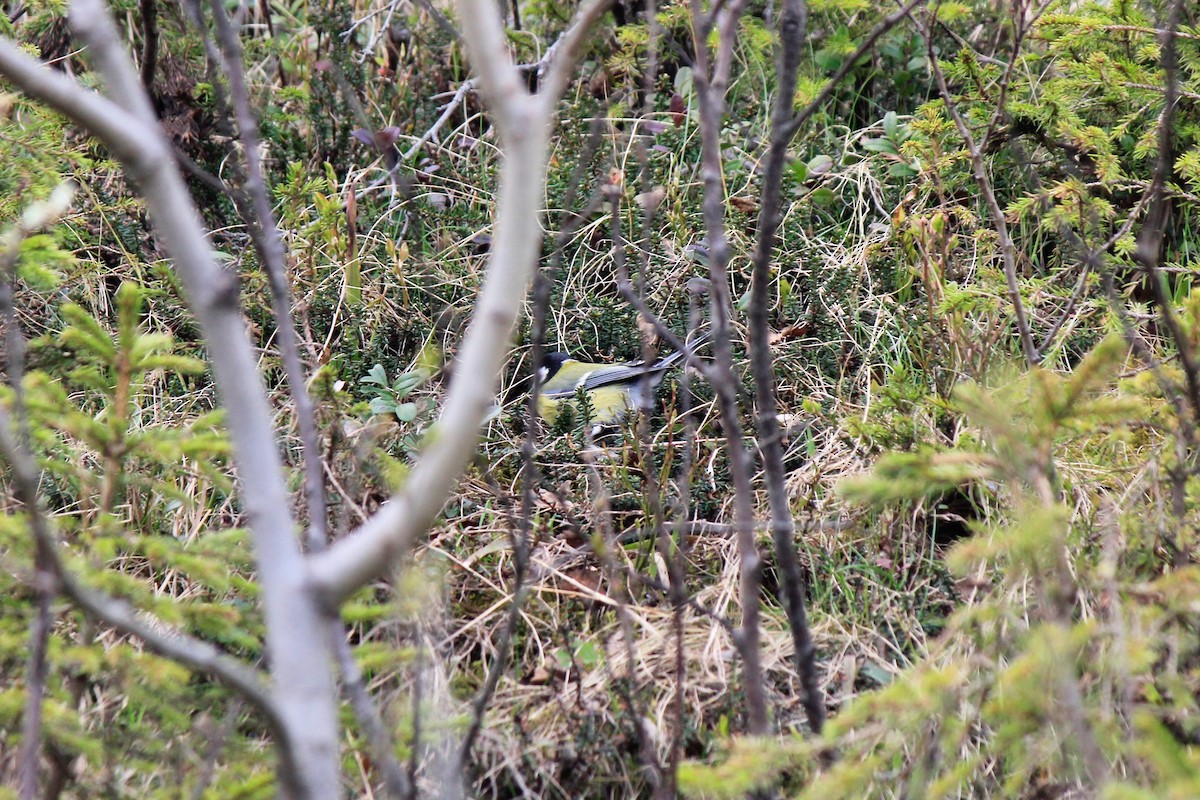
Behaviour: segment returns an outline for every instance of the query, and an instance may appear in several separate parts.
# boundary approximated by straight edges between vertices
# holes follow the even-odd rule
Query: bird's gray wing
[[[677,363],[685,354],[681,351],[676,351],[661,359],[649,367],[644,366],[642,362],[630,362],[599,368],[588,373],[572,387],[545,393],[550,398],[571,396],[581,389],[587,391],[616,383],[632,383],[639,380],[642,376],[648,376],[653,386],[662,379],[663,374]],[[694,350],[708,341],[711,335],[707,330],[695,338],[689,345]]]
[[[659,362],[647,368],[638,363],[616,365],[595,370],[587,375],[581,385],[586,392],[600,387],[617,383],[630,383],[640,380],[645,374],[653,383],[660,379],[663,372],[670,368],[671,363]]]

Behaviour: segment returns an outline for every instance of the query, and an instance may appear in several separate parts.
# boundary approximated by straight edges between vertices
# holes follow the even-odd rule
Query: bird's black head
[[[566,361],[571,360],[571,356],[565,352],[557,351],[559,352],[549,352],[544,355],[540,369],[541,377],[541,381],[543,384],[556,374],[561,368]]]

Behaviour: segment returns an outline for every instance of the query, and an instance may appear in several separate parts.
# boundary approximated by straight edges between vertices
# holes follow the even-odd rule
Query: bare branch
[[[676,521],[669,531],[662,531],[659,540],[660,554],[668,563],[669,597],[672,603],[672,628],[674,652],[674,689],[672,705],[675,726],[668,755],[668,767],[672,790],[677,790],[679,766],[682,760],[685,735],[687,673],[687,656],[685,640],[685,609],[692,601],[686,585],[691,517],[690,498],[695,458],[697,421],[693,410],[691,377],[686,369],[680,373],[678,385],[680,406],[683,410],[683,433],[675,481],[678,487],[675,505]],[[710,290],[709,282],[703,278],[692,278],[687,285],[688,329],[693,336],[703,322],[702,304]],[[726,622],[727,630],[732,627]]]
[[[462,36],[446,17],[433,4],[430,0],[415,0],[416,4],[426,11],[440,28],[456,41],[461,42]]]
[[[927,0],[911,0],[907,4],[882,20],[863,40],[855,51],[843,61],[840,67],[805,108],[794,116],[788,126],[784,135],[789,141],[833,93],[861,58],[872,49],[878,40],[911,14],[914,9],[924,4]]]
[[[494,382],[505,355],[537,257],[542,235],[538,220],[544,188],[551,110],[556,99],[546,88],[536,98],[529,95],[513,65],[494,5],[484,0],[459,0],[464,33],[478,79],[505,148],[498,199],[498,216],[486,279],[455,368],[457,378],[448,395],[441,418],[428,435],[428,445],[401,492],[359,530],[310,560],[310,580],[332,607],[359,586],[389,570],[399,556],[409,551],[441,508],[447,494],[474,451],[481,423],[493,402]],[[580,40],[584,33],[573,33],[593,20],[586,9],[565,36],[570,41]],[[568,70],[577,49],[565,47],[555,69]],[[558,79],[548,78],[551,88]]]
[[[316,553],[327,545],[327,516],[322,456],[317,432],[315,407],[307,390],[306,372],[300,359],[299,338],[293,322],[291,297],[286,275],[284,246],[269,198],[260,156],[257,123],[252,111],[243,66],[240,43],[222,4],[214,2],[211,7],[221,51],[217,52],[207,40],[200,0],[190,0],[187,8],[213,59],[220,58],[230,86],[230,96],[245,154],[245,190],[230,193],[247,226],[269,285],[280,347],[304,455],[305,490],[308,506],[307,546]],[[407,797],[413,788],[395,757],[393,743],[375,703],[367,691],[340,622],[335,619],[329,622],[330,641],[342,675],[341,688],[355,715],[383,779],[386,792],[393,798]]]
[[[23,382],[24,378],[26,344],[19,322],[14,299],[17,281],[17,264],[22,243],[31,234],[47,226],[68,209],[73,191],[68,183],[54,189],[49,199],[26,209],[0,242],[0,321],[4,329],[5,376],[13,393],[13,403],[18,431],[9,461],[28,452],[30,437]],[[17,761],[18,784],[21,800],[34,800],[38,789],[38,765],[42,741],[43,704],[48,667],[47,661],[48,645],[53,619],[51,606],[60,589],[51,558],[35,539],[34,571],[31,582],[37,599],[34,617],[30,624],[28,657],[25,677],[26,695],[21,725],[21,743]]]
[[[52,567],[44,558],[39,547],[35,563],[33,584],[37,599],[35,615],[30,625],[29,648],[25,678],[26,684],[26,698],[21,727],[21,745],[18,760],[18,776],[21,800],[33,800],[37,796],[39,755],[41,746],[43,702],[48,669],[47,658],[49,638],[53,621],[51,606],[57,594],[58,586]]]
[[[535,122],[533,103],[517,68],[511,58],[506,37],[494,3],[483,0],[457,0],[464,37],[477,78],[489,105],[489,112],[506,144],[510,146],[516,144],[506,138],[521,133],[525,125]]]
[[[401,161],[408,161],[419,152],[422,147],[436,135],[453,114],[463,103],[468,93],[474,90],[478,79],[472,78],[462,83],[445,106],[441,114],[431,127],[408,148],[401,157]]]
[[[825,703],[816,672],[815,649],[805,607],[805,582],[798,560],[781,441],[768,319],[772,256],[781,219],[783,173],[786,165],[793,101],[806,33],[807,14],[803,0],[782,0],[779,22],[780,46],[777,67],[778,85],[773,107],[771,134],[765,163],[749,306],[751,367],[754,378],[756,405],[755,422],[767,487],[776,560],[781,574],[780,595],[790,626],[797,669],[804,692],[803,703],[811,731],[820,735],[825,719]]]
[[[264,597],[268,641],[276,684],[287,689],[278,696],[284,766],[279,775],[297,797],[330,797],[338,792],[336,709],[331,671],[312,667],[329,661],[327,637],[313,636],[326,618],[306,591],[302,557],[295,538],[280,456],[273,434],[270,411],[238,304],[236,276],[221,269],[214,260],[197,212],[175,166],[174,158],[101,0],[78,0],[72,7],[71,20],[103,76],[112,100],[108,103],[22,54],[11,42],[0,42],[0,72],[29,94],[44,101],[97,136],[122,161],[143,192],[157,236],[174,263],[204,333],[230,429]],[[192,666],[211,668],[206,654],[172,646],[169,654]],[[91,611],[107,621],[130,622],[119,607],[95,601]]]
[[[637,674],[637,642],[629,609],[631,580],[640,583],[641,576],[634,571],[622,568],[616,554],[622,552],[613,527],[611,498],[604,484],[596,464],[597,448],[589,445],[579,453],[594,486],[592,503],[596,513],[596,528],[591,537],[593,548],[611,585],[610,597],[617,621],[625,660],[625,675],[610,674],[615,691],[624,702],[638,748],[637,757],[656,796],[665,782],[653,745],[643,723],[644,714],[635,697]],[[605,669],[609,669],[608,659],[604,660]]]
[[[579,57],[584,38],[601,15],[611,6],[612,0],[596,0],[581,10],[575,21],[545,52],[538,63],[517,67],[517,71],[535,71],[538,77],[540,92],[548,98],[551,106],[558,100]],[[428,142],[434,137],[463,102],[468,93],[476,89],[478,77],[465,80],[453,94],[435,123],[405,151],[401,159],[407,162]]]
[[[564,250],[573,232],[601,206],[598,192],[581,213],[572,214],[562,223],[556,236],[548,267],[539,270],[535,276],[531,333],[531,362],[534,368],[526,410],[526,429],[521,446],[521,505],[519,517],[510,533],[514,567],[509,612],[484,683],[474,699],[470,724],[459,748],[458,759],[459,772],[465,768],[475,741],[483,725],[485,714],[506,667],[528,590],[526,582],[529,574],[530,552],[534,537],[533,522],[538,471],[534,458],[541,425],[537,404],[541,389],[541,372],[537,367],[542,363],[551,285],[550,276],[555,274],[562,262]],[[579,188],[584,184],[584,172],[600,143],[604,117],[598,116],[592,120],[587,143],[576,165],[563,200],[563,207],[569,209],[574,205]]]
[[[714,357],[713,380],[727,448],[734,493],[734,513],[740,563],[741,626],[734,637],[742,661],[743,681],[747,701],[749,734],[765,735],[769,726],[761,662],[759,621],[762,560],[755,543],[751,457],[746,447],[734,385],[730,317],[732,305],[728,276],[729,246],[724,227],[725,189],[719,138],[725,106],[725,87],[719,71],[710,71],[703,9],[699,0],[692,0],[691,11],[696,58],[694,78],[700,108],[701,172],[703,183],[702,209],[709,247]],[[721,45],[731,47],[742,3],[736,2],[736,8],[714,9],[714,15],[721,11]]]
[[[1166,23],[1159,36],[1162,41],[1162,63],[1166,84],[1163,111],[1159,119],[1158,148],[1152,183],[1150,204],[1145,222],[1139,234],[1134,256],[1145,273],[1164,326],[1176,348],[1186,383],[1186,395],[1191,406],[1194,425],[1200,425],[1200,368],[1186,332],[1177,317],[1160,270],[1162,244],[1169,217],[1165,188],[1173,166],[1173,127],[1179,92],[1179,80],[1176,47],[1176,32],[1182,11],[1182,0],[1176,0],[1170,6]]]
[[[316,423],[316,410],[307,389],[306,371],[300,359],[299,340],[292,316],[292,301],[285,268],[285,249],[269,196],[261,161],[257,121],[252,110],[239,41],[222,3],[214,0],[210,4],[239,131],[243,144],[246,189],[251,203],[238,203],[244,215],[263,270],[267,276],[272,300],[272,311],[278,330],[278,340],[303,451],[305,488],[308,510],[307,544],[312,551],[323,547],[327,539],[327,515],[322,457]],[[200,17],[199,0],[195,0],[195,16]]]
[[[141,58],[140,76],[142,84],[146,92],[152,92],[153,82],[157,64],[158,44],[158,25],[157,0],[140,0],[140,7],[142,19],[143,44]]]
[[[0,37],[0,73],[26,94],[51,106],[96,137],[123,163],[140,161],[144,168],[163,163],[173,157],[162,148],[154,132],[145,128],[134,115],[122,107],[95,92],[87,90],[65,74],[49,69],[22,51],[10,40]]]
[[[62,562],[57,541],[37,494],[38,476],[34,458],[22,441],[28,438],[27,430],[15,434],[8,412],[0,407],[0,452],[11,469],[14,497],[24,505],[39,555],[51,569],[63,593],[78,604],[86,613],[123,633],[137,637],[152,651],[219,680],[239,693],[260,710],[275,733],[282,737],[285,733],[280,714],[268,690],[256,671],[205,642],[148,623],[139,618],[137,611],[125,602],[106,596],[79,583]]]
[[[591,0],[580,8],[570,26],[546,52],[539,66],[539,94],[546,105],[544,113],[550,114],[562,94],[580,56],[584,42],[599,18],[608,10],[613,0]]]
[[[345,631],[341,622],[336,620],[329,624],[329,635],[334,639],[333,646],[342,677],[342,690],[350,704],[360,728],[366,737],[371,755],[383,777],[387,796],[397,800],[409,797],[414,790],[408,774],[402,769],[395,756],[392,738],[385,725],[377,706],[367,690],[361,670],[345,637]]]
[[[1026,36],[1038,18],[1054,1],[1049,0],[1032,14],[1027,13],[1025,2],[1015,2],[1010,7],[1013,32],[1011,47],[1011,54],[999,81],[999,90],[994,111],[987,128],[980,140],[979,146],[982,151],[987,152],[991,138],[998,129],[1002,121],[1008,117],[1006,102],[1012,77],[1017,67],[1021,62],[1020,55]]]
[[[648,437],[650,391],[635,391],[637,410],[635,421],[635,431],[638,442],[638,456],[642,474],[642,496],[649,508],[651,527],[650,535],[659,543],[666,537],[661,498]],[[676,796],[672,787],[675,775],[667,776],[641,730],[641,716],[630,693],[626,700],[639,732],[640,755],[655,797],[670,798]],[[622,186],[609,182],[602,188],[611,207],[612,249],[614,268],[621,283],[629,284],[628,272],[625,263],[625,244],[621,222],[621,210]],[[635,675],[634,642],[626,621],[622,619],[622,633],[627,640],[628,680],[632,683]],[[605,566],[614,561],[610,550],[618,544],[612,535],[611,524],[604,525],[606,538],[603,544],[606,556]],[[648,369],[653,360],[648,341],[643,337],[642,346],[643,365]],[[644,217],[644,225],[648,227],[657,205],[652,204],[647,207]],[[644,269],[640,270],[638,297],[645,297]],[[623,617],[625,613],[618,595],[618,614]],[[588,463],[595,475],[595,468],[589,458]],[[645,159],[640,157],[639,164],[644,165]]]
[[[1059,332],[1074,311],[1075,307],[1083,295],[1089,276],[1100,272],[1103,265],[1103,254],[1130,231],[1144,208],[1149,203],[1149,193],[1142,197],[1121,226],[1102,243],[1094,247],[1087,247],[1080,236],[1065,225],[1060,232],[1079,250],[1082,268],[1074,289],[1058,318],[1046,334],[1039,350],[1042,354],[1049,352]]]

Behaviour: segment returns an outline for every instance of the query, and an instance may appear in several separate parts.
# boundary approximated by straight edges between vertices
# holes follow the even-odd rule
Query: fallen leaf
[[[649,191],[637,194],[634,199],[638,206],[642,208],[649,214],[654,214],[666,195],[666,191],[664,187],[660,186],[656,186]]]
[[[751,198],[734,196],[730,198],[729,202],[732,207],[736,210],[743,213],[750,214],[757,212],[759,206],[757,200]]]
[[[538,667],[533,672],[524,682],[528,685],[545,685],[551,680],[552,676],[551,672],[542,667]]]
[[[774,345],[782,341],[789,339],[802,337],[811,331],[812,325],[809,321],[793,324],[788,326],[779,331],[772,331],[769,337],[769,344]]]

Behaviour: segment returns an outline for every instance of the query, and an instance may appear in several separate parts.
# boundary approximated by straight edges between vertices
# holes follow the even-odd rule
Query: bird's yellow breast
[[[565,400],[552,400],[543,394],[538,396],[538,410],[539,414],[548,424],[553,425],[557,421],[560,405]]]
[[[632,405],[629,386],[625,384],[615,384],[596,388],[586,393],[591,407],[589,418],[590,422],[601,425],[612,425],[620,422]],[[575,396],[548,397],[543,394],[538,397],[538,409],[541,416],[548,424],[554,425],[557,421],[564,405],[569,406],[576,420],[583,421],[583,415]]]

